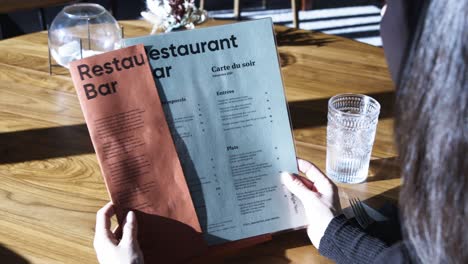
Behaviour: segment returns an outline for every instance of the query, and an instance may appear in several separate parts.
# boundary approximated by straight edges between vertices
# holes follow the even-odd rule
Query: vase
[[[49,46],[51,54],[57,63],[67,68],[70,62],[79,59],[114,50],[121,47],[121,30],[117,22],[105,8],[97,4],[83,3],[66,6],[54,19],[49,30]]]

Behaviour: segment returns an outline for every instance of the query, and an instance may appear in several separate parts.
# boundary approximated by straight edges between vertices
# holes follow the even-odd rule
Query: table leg
[[[241,18],[240,1],[241,0],[234,0],[234,18],[235,16],[236,20],[240,20]]]
[[[42,31],[47,29],[47,25],[46,21],[44,8],[39,8],[38,14],[39,22],[41,26]]]
[[[299,0],[291,0],[291,5],[293,16],[293,24],[294,28],[298,29],[299,27],[299,12],[298,8],[299,4]]]
[[[313,0],[302,0],[302,4],[301,8],[303,11],[307,10],[311,10],[313,6]]]

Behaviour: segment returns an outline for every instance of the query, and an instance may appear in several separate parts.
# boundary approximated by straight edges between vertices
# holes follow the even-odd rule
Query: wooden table
[[[54,74],[49,77],[48,70],[47,32],[40,32],[0,41],[0,258],[2,263],[97,263],[92,244],[96,211],[109,200],[73,85],[66,69],[54,68]],[[277,36],[283,76],[292,117],[298,156],[314,162],[321,168],[325,168],[327,100],[333,95],[344,92],[368,94],[378,99],[383,106],[372,156],[369,181],[356,185],[339,185],[343,204],[350,196],[357,196],[373,205],[386,201],[396,201],[400,184],[396,155],[393,143],[393,86],[388,73],[382,49],[335,36],[277,27]],[[223,259],[227,263],[329,263],[328,259],[322,258],[310,243],[303,230],[274,236],[273,241],[233,253]],[[128,37],[145,35],[150,32],[150,26],[142,21],[121,22]],[[219,25],[220,21],[209,21],[202,26]]]

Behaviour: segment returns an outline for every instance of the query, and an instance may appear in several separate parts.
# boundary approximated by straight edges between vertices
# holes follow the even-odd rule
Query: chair
[[[298,2],[302,1],[303,3],[310,2],[310,0],[291,0],[291,6],[293,14],[293,24],[295,28],[299,28],[299,11],[298,6],[301,4]],[[241,11],[240,0],[234,0],[234,5],[233,9],[234,11],[234,15],[237,20],[240,20],[241,16]],[[204,10],[204,0],[200,0],[200,8]]]
[[[21,1],[15,0],[0,0],[0,14],[5,14],[18,11],[34,9],[38,9],[39,21],[42,29],[44,30],[47,28],[47,24],[45,20],[44,8],[57,5],[73,2],[72,0],[25,0]]]
[[[42,30],[47,30],[47,24],[44,12],[44,8],[72,2],[72,0],[24,0],[20,1],[16,0],[0,0],[0,39],[4,38],[6,34],[8,26],[7,25],[9,20],[7,14],[9,13],[26,10],[37,9],[38,11],[38,17],[40,26]]]
[[[63,5],[68,4],[80,2],[79,0],[0,0],[0,16],[6,17],[6,14],[19,11],[37,9],[39,22],[42,30],[46,30],[48,26],[45,16],[44,12],[45,8],[59,5]],[[116,0],[109,0],[110,10],[112,14],[116,12],[117,6]],[[2,38],[5,31],[5,25],[2,21],[0,24],[0,39]]]

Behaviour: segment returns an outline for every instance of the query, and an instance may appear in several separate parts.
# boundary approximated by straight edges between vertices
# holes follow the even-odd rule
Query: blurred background
[[[376,46],[381,46],[380,32],[380,9],[384,0],[299,0],[297,6],[299,13],[299,29],[313,30],[345,37]],[[45,29],[52,21],[55,16],[65,5],[77,2],[91,2],[100,4],[110,10],[117,20],[136,19],[142,18],[139,13],[145,9],[145,0],[110,0],[88,1],[44,0],[0,0],[0,38],[4,39]],[[239,18],[235,15],[234,0],[203,0],[204,9],[208,11],[210,17],[221,19],[238,19],[242,20],[271,17],[275,23],[293,27],[293,14],[290,0],[239,0],[240,12]],[[200,6],[200,1],[196,0],[196,5]]]

